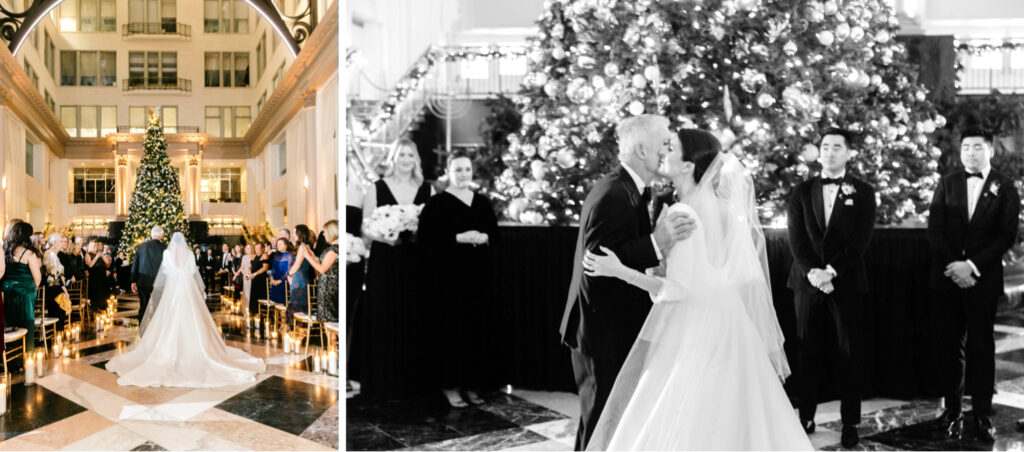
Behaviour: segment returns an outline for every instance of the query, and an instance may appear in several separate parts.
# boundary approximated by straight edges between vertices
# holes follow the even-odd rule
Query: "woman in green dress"
[[[4,252],[7,268],[2,280],[2,287],[4,298],[5,325],[24,328],[27,330],[26,341],[26,353],[32,352],[34,348],[34,336],[35,330],[34,305],[38,286],[41,280],[41,257],[37,249],[32,246],[31,239],[33,231],[31,224],[23,222],[18,222],[10,226],[4,242]]]

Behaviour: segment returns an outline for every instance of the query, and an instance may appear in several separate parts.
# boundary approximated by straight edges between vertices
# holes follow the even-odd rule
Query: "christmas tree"
[[[507,167],[496,182],[497,199],[506,201],[505,215],[513,220],[547,225],[576,222],[581,205],[594,182],[617,165],[614,126],[622,118],[647,112],[669,117],[673,127],[701,127],[718,134],[726,148],[736,153],[751,171],[757,185],[762,221],[782,224],[790,188],[821,169],[816,162],[819,133],[829,126],[849,129],[857,135],[850,171],[875,186],[879,196],[879,223],[895,223],[925,211],[937,179],[936,150],[931,147],[927,135],[946,122],[926,99],[926,90],[917,83],[915,69],[904,59],[904,46],[893,39],[899,23],[885,0],[636,0],[549,0],[538,23],[541,32],[530,41],[529,66],[518,101],[523,112],[523,128],[508,137],[510,147],[503,160]]]
[[[124,251],[129,261],[133,258],[136,247],[149,238],[152,227],[159,225],[165,230],[165,242],[173,232],[180,231],[188,237],[189,231],[183,204],[178,176],[171,164],[166,152],[167,146],[159,116],[151,112],[145,138],[144,151],[129,209],[129,215],[120,240],[119,249]]]

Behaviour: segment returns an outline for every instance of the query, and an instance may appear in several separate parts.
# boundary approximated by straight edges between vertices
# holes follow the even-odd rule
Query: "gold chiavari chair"
[[[47,313],[45,303],[45,299],[47,286],[43,286],[37,289],[37,294],[35,306],[35,319],[34,323],[38,334],[37,339],[41,338],[44,350],[48,349],[48,344],[52,343],[52,339],[56,334],[56,325],[60,320],[55,317],[46,317]]]
[[[83,288],[86,284],[82,281],[72,282],[67,290],[71,303],[72,312],[71,310],[71,318],[72,322],[74,319],[73,315],[77,314],[80,322],[85,323],[88,313],[85,293],[84,293]]]
[[[274,331],[278,331],[282,325],[285,325],[286,311],[288,305],[290,301],[290,295],[289,284],[286,278],[282,283],[284,286],[285,303],[272,303],[274,310]]]
[[[24,363],[24,355],[27,331],[25,328],[17,328],[12,332],[4,334],[5,345],[5,349],[3,353],[3,363],[4,373],[9,373],[8,368],[8,363],[20,357]]]
[[[257,300],[258,304],[258,310],[257,314],[261,321],[262,322],[268,322],[271,320],[270,315],[270,311],[272,303],[269,298],[270,290],[270,280],[269,275],[263,280],[265,281],[267,298]]]
[[[317,284],[307,284],[307,312],[296,312],[293,317],[293,329],[296,333],[296,335],[302,337],[304,345],[304,353],[308,352],[309,341],[313,330],[317,330],[320,340],[321,347],[324,343],[323,337],[324,333],[321,321],[317,320],[317,307],[318,303],[317,290]]]

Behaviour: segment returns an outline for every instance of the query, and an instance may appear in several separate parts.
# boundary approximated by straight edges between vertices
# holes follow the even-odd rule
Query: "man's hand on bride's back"
[[[658,222],[655,229],[654,236],[656,242],[661,250],[665,250],[671,247],[674,243],[687,238],[691,236],[696,226],[695,221],[687,212],[669,212],[668,214],[661,217]]]

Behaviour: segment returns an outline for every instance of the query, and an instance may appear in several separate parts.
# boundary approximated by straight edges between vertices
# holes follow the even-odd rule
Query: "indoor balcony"
[[[161,39],[165,38],[182,39],[186,40],[191,38],[191,25],[174,22],[133,22],[122,25],[122,32],[123,36],[126,40],[139,39],[149,39],[156,38]]]
[[[123,79],[122,85],[123,90],[126,94],[134,91],[177,91],[183,93],[191,93],[192,89],[192,81],[188,79],[173,77],[152,77],[148,78],[142,77],[134,78]]]
[[[200,128],[197,126],[167,126],[163,126],[163,131],[165,135],[170,134],[191,134],[200,133]],[[117,128],[117,133],[122,134],[146,134],[146,127],[142,126],[135,127],[124,125],[119,125]]]

